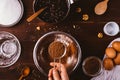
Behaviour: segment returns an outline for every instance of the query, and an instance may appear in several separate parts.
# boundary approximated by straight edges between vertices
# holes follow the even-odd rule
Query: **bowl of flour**
[[[18,23],[21,19],[23,15],[24,10],[23,6],[23,2],[22,4],[21,0],[1,0],[0,5],[0,27],[11,27]]]

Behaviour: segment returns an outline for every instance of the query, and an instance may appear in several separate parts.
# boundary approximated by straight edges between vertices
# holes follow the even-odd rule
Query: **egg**
[[[112,47],[118,52],[120,52],[120,41],[115,41],[112,43]]]
[[[112,70],[114,66],[113,60],[109,58],[105,58],[103,61],[103,65],[106,71],[107,70]]]
[[[108,47],[107,49],[106,47],[105,53],[108,58],[112,58],[112,59],[116,57],[116,52],[114,48],[112,47]]]
[[[114,62],[116,65],[120,65],[120,54],[119,52],[114,60]]]

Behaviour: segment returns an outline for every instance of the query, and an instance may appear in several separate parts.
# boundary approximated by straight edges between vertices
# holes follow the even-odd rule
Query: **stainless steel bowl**
[[[62,65],[63,63],[66,68],[69,75],[70,74],[77,68],[77,67],[81,60],[81,56],[82,56],[80,45],[78,43],[75,39],[75,38],[68,34],[63,32],[57,31],[52,31],[54,32],[49,32],[44,35],[40,38],[39,39],[35,45],[33,52],[33,59],[36,66],[40,72],[46,76],[47,76],[48,72],[51,67],[49,64],[51,64],[49,63],[54,61],[54,60],[50,58],[50,56],[48,52],[48,47],[51,42],[56,41],[60,41],[66,45],[70,52],[67,52],[65,56],[61,59]],[[75,50],[71,50],[73,49],[73,45],[72,48],[68,48],[71,47],[71,44],[74,44]]]

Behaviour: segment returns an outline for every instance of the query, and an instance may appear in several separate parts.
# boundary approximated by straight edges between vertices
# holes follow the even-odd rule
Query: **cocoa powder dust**
[[[58,41],[55,41],[51,43],[48,48],[48,52],[50,56],[50,57],[54,59],[55,58],[61,58],[63,55],[65,51],[65,47],[64,44]]]

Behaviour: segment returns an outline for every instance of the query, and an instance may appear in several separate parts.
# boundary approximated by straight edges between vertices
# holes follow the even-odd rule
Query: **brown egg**
[[[109,58],[105,58],[103,61],[103,65],[106,70],[112,70],[114,66],[113,60]]]
[[[119,52],[114,60],[114,62],[116,65],[120,65],[120,54]]]
[[[114,41],[112,44],[112,46],[116,51],[120,52],[120,41]]]
[[[112,59],[116,57],[116,52],[114,48],[110,47],[109,47],[107,48],[106,48],[105,52],[107,57],[109,58],[113,58]]]

